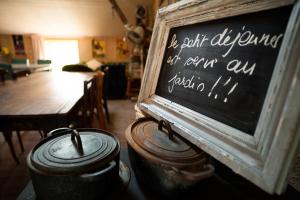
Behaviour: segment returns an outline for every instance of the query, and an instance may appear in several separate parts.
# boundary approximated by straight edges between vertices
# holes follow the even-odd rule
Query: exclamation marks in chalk
[[[229,79],[225,82],[223,86],[225,86],[231,81],[231,77],[229,77]]]
[[[227,97],[225,97],[225,99],[223,101],[225,104],[228,100],[228,98],[226,98],[234,91],[238,84],[238,82],[236,82],[231,88],[227,94]],[[209,98],[212,95],[213,91],[215,88],[219,83],[222,77],[221,75],[214,84],[211,89],[208,95]],[[224,87],[230,83],[231,79],[231,77],[229,77],[223,85],[223,87]],[[218,98],[218,94],[215,94],[214,97],[214,99],[217,99]]]
[[[208,97],[210,97],[214,89],[217,85],[222,77],[223,76],[220,76],[211,89],[208,95]],[[217,99],[218,95],[216,93],[214,98]]]
[[[238,82],[236,82],[230,90],[227,95],[228,96],[232,93],[237,86],[238,84]],[[226,102],[228,101],[227,97],[226,97],[223,102],[227,103]]]

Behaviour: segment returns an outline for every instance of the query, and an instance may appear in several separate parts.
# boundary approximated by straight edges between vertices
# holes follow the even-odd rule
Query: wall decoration
[[[104,40],[93,39],[92,44],[93,57],[100,58],[102,58],[106,56],[106,45]]]
[[[22,35],[12,35],[14,47],[15,49],[15,54],[18,55],[25,55],[25,50],[24,46],[23,37]]]
[[[0,63],[9,63],[10,61],[10,57],[11,59],[10,55],[10,51],[8,47],[1,47],[1,44],[0,47]]]
[[[126,41],[122,41],[124,40],[118,38],[117,40],[116,38],[116,44],[117,52],[116,50],[117,58],[118,59],[124,59],[128,58],[129,54],[129,50],[128,45]]]

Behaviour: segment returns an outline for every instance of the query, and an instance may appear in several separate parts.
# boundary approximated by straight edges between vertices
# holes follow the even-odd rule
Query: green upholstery
[[[4,69],[6,71],[5,76],[4,75],[5,80],[9,80],[19,78],[17,77],[25,76],[31,73],[30,69],[26,68],[19,68],[13,69],[11,64],[0,64],[0,68]]]
[[[28,59],[26,58],[12,58],[12,64],[27,64],[28,63]]]
[[[51,64],[51,60],[39,60],[41,59],[37,60],[37,64]]]
[[[11,64],[6,64],[2,63],[4,64],[0,64],[0,68],[4,69],[6,72],[4,78],[5,76],[5,80],[9,80],[13,78],[13,72]]]
[[[93,70],[89,68],[85,65],[81,64],[72,64],[68,65],[65,65],[62,69],[62,71],[75,72],[93,72]]]

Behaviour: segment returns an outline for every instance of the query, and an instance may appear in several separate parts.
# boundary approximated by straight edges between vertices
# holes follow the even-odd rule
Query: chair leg
[[[4,131],[3,132],[5,140],[8,144],[12,155],[17,164],[18,164],[20,163],[17,157],[12,143],[11,136],[12,132],[10,131],[6,131],[8,130]]]
[[[20,131],[17,131],[17,136],[21,149],[22,152],[24,152],[24,148],[22,140],[20,133]]]
[[[41,137],[42,140],[44,138],[44,134],[42,130],[40,130],[38,131]]]
[[[106,125],[104,117],[105,117],[103,112],[103,108],[101,104],[97,104],[97,109],[96,109],[97,111],[99,123],[100,128],[102,129],[106,129]]]
[[[110,119],[109,114],[107,103],[107,98],[105,98],[107,97],[103,98],[103,104],[105,112],[106,118],[108,123],[110,123]]]

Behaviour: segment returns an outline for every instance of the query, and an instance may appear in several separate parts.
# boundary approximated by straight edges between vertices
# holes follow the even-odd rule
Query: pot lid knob
[[[77,132],[74,128],[71,133],[71,139],[74,145],[74,143],[76,143],[76,147],[78,151],[79,154],[82,155],[84,154],[83,151],[82,143],[81,138],[78,132],[78,130]],[[76,142],[75,140],[76,137]]]
[[[170,140],[174,139],[173,138],[173,135],[174,133],[171,128],[170,124],[166,121],[164,120],[160,120],[158,124],[158,130],[165,133],[163,129],[164,126],[167,130],[167,133]]]

